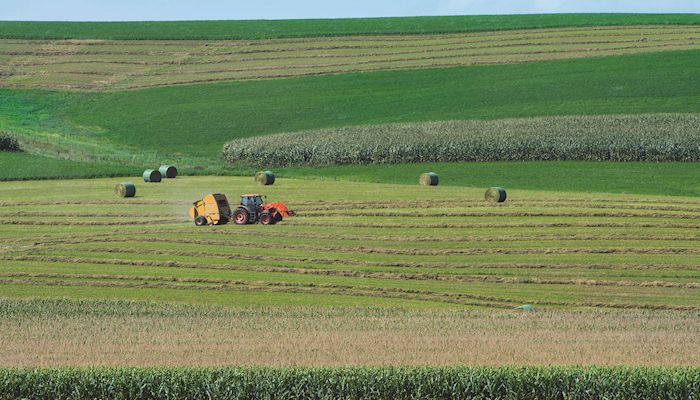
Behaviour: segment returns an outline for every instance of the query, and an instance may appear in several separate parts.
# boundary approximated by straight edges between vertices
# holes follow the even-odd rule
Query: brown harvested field
[[[103,40],[30,40],[0,39],[0,87],[24,88],[33,87],[96,90],[122,89],[205,82],[246,80],[385,70],[518,63],[700,48],[700,28],[696,26],[629,26],[625,27],[544,29],[456,34],[347,37],[234,41],[138,40],[125,41]]]
[[[363,365],[444,365],[467,364],[494,365],[566,364],[690,366],[700,364],[700,319],[697,312],[618,311],[553,311],[515,314],[511,312],[458,311],[406,311],[398,310],[293,308],[289,309],[235,309],[231,310],[170,308],[160,306],[132,309],[127,305],[103,303],[79,306],[69,305],[52,315],[47,312],[7,312],[17,305],[4,303],[0,319],[0,364],[5,367],[28,366],[131,365],[211,366],[224,365],[311,366]]]

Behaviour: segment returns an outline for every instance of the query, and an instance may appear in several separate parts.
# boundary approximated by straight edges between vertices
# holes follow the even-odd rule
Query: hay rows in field
[[[546,117],[484,121],[477,120],[412,123],[361,126],[279,134],[235,140],[224,145],[223,155],[227,161],[279,166],[443,162],[521,160],[677,161],[700,162],[700,114],[643,114],[636,115],[578,116]]]
[[[452,235],[448,236],[436,235],[384,235],[372,234],[358,235],[329,233],[256,231],[254,236],[265,238],[312,239],[338,241],[393,242],[507,242],[519,242],[598,241],[700,241],[700,234],[693,235],[663,234],[656,235],[623,233],[611,234],[552,234],[524,235],[520,233],[509,235]],[[29,240],[25,238],[7,239],[5,243],[25,243],[30,242],[34,245],[44,245],[82,243],[92,241],[98,242],[112,240],[133,240],[131,233],[114,232],[88,235],[37,236]],[[140,235],[141,240],[151,240],[151,236],[159,236],[163,238],[167,235],[181,235],[191,233],[187,230],[180,229],[174,230],[154,229]],[[244,240],[250,237],[250,233],[246,231],[219,230],[205,233],[208,235],[233,237]]]
[[[13,285],[31,285],[87,287],[111,287],[157,289],[204,290],[224,291],[229,290],[242,290],[274,292],[328,294],[396,298],[410,300],[434,301],[448,303],[496,308],[511,308],[520,301],[516,299],[460,293],[433,292],[435,291],[384,287],[306,283],[296,282],[278,282],[258,281],[254,282],[240,281],[231,281],[214,285],[206,282],[200,284],[186,283],[161,283],[161,278],[151,282],[145,279],[129,279],[125,282],[110,278],[105,281],[98,280],[65,280],[55,279],[47,280],[25,279],[0,279],[0,284]],[[700,311],[700,307],[660,304],[588,302],[573,302],[549,300],[541,300],[537,304],[557,306],[594,307],[601,308],[624,309],[673,310],[682,311]]]
[[[349,277],[398,280],[421,280],[459,282],[485,282],[507,284],[575,285],[580,286],[655,287],[694,289],[700,289],[700,283],[691,283],[663,281],[646,281],[612,280],[518,277],[514,278],[483,275],[428,273],[363,272],[352,270],[326,269],[316,269],[268,266],[229,265],[223,267],[215,264],[185,263],[174,262],[161,265],[145,261],[133,260],[133,264],[127,265],[145,265],[156,267],[206,269],[219,269],[261,272],[289,273],[294,274]],[[196,278],[139,276],[80,274],[62,274],[11,272],[13,273],[0,273],[0,277],[32,277],[55,278],[87,278],[147,281],[152,280],[166,280],[182,282],[227,283],[243,283],[247,281],[215,278]],[[50,262],[70,262],[90,264],[113,265],[117,263],[112,260],[81,258],[54,258],[43,256],[37,256],[28,260],[40,260]],[[104,249],[90,249],[94,252],[114,252]],[[11,261],[24,261],[23,257],[16,257]],[[154,254],[168,254],[168,252],[161,252],[155,251]],[[130,254],[139,254],[138,251]]]
[[[244,261],[260,261],[303,264],[304,268],[315,265],[338,265],[389,268],[438,269],[467,269],[472,268],[485,269],[597,269],[620,270],[651,270],[655,269],[700,271],[700,265],[666,264],[605,264],[589,263],[585,264],[575,263],[562,264],[552,263],[542,264],[501,263],[467,262],[440,262],[418,261],[412,262],[386,261],[382,262],[361,260],[340,256],[336,258],[319,257],[257,255],[208,251],[188,251],[153,249],[132,249],[89,247],[70,248],[71,253],[78,252],[117,254],[119,253],[133,255],[163,255],[185,257],[190,257],[198,259],[222,259]],[[46,250],[52,251],[61,251],[61,247],[51,247]],[[50,261],[41,255],[41,261]]]
[[[584,247],[572,248],[564,247],[542,248],[522,248],[500,247],[448,249],[412,248],[396,248],[372,246],[313,245],[307,244],[278,243],[266,242],[263,247],[256,238],[237,238],[235,242],[228,240],[202,239],[187,239],[148,237],[148,242],[155,243],[183,244],[221,246],[258,249],[262,247],[271,249],[311,251],[316,252],[329,252],[422,256],[471,255],[506,254],[689,254],[700,254],[700,248],[670,247]],[[106,238],[102,237],[93,239],[61,240],[55,242],[66,244],[70,243],[109,242],[134,242],[130,239],[120,237]],[[51,245],[53,241],[45,241]]]
[[[450,199],[449,208],[422,200],[401,200],[393,204],[399,209],[373,210],[369,201],[308,202],[300,204],[301,215],[273,228],[228,226],[200,229],[178,219],[156,219],[155,209],[164,205],[146,202],[103,213],[80,207],[93,203],[68,200],[61,204],[40,200],[0,213],[0,219],[21,224],[78,226],[76,233],[27,235],[23,232],[2,243],[3,285],[51,285],[57,287],[75,287],[228,291],[265,291],[303,296],[336,294],[347,296],[415,300],[482,307],[509,307],[529,301],[544,306],[670,309],[696,310],[691,300],[663,300],[660,293],[675,290],[689,298],[700,286],[693,278],[700,267],[691,260],[700,252],[694,245],[700,238],[693,230],[699,225],[681,222],[700,218],[695,202],[685,199],[676,204],[670,199],[633,199],[628,205],[624,199],[578,199],[568,198],[517,200],[505,206],[478,210],[484,201]],[[523,288],[546,284],[554,291],[570,290],[573,295],[535,299]],[[149,224],[116,230],[109,227],[130,224],[138,215]],[[436,219],[421,224],[413,208]],[[493,295],[501,287],[513,287],[512,296]],[[62,208],[22,210],[45,203]],[[646,227],[684,229],[683,233],[663,230],[645,231]],[[600,302],[583,295],[590,292],[606,298]],[[634,297],[610,298],[615,291],[621,291]],[[479,231],[456,233],[450,230],[456,227]],[[478,223],[460,222],[459,218],[479,218]],[[521,229],[515,233],[498,229],[509,226]],[[531,231],[537,227],[553,228],[546,232]],[[636,278],[627,271],[645,271]],[[113,217],[114,221],[99,221],[98,217]],[[432,243],[450,242],[447,248]],[[612,256],[590,262],[603,254]],[[625,228],[621,233],[606,228]],[[669,246],[669,241],[687,241]],[[556,220],[569,217],[577,221]],[[135,275],[123,275],[127,269]],[[75,268],[87,270],[80,274]]]
[[[548,29],[470,34],[379,36],[241,41],[106,41],[67,40],[57,41],[35,40],[0,40],[0,72],[5,78],[0,85],[12,87],[57,87],[75,89],[137,88],[189,83],[278,78],[368,71],[498,64],[700,48],[700,29],[693,26],[669,27],[616,27],[606,30],[591,28],[567,29]]]

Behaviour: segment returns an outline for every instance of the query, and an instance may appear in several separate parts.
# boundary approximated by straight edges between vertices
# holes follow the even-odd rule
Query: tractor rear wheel
[[[248,213],[245,209],[239,208],[234,212],[233,216],[233,220],[235,224],[239,225],[243,225],[247,224],[248,220]]]
[[[202,226],[207,225],[207,221],[205,217],[203,216],[197,216],[194,220],[194,224],[197,226]]]
[[[264,212],[260,214],[260,223],[264,225],[267,225],[275,223],[274,222],[272,215],[268,212]]]

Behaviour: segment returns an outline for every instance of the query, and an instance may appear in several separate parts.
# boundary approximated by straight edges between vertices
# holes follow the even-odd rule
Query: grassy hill
[[[242,165],[227,166],[220,158],[223,143],[232,139],[299,130],[397,122],[472,119],[494,119],[527,116],[625,114],[660,112],[699,112],[700,96],[695,81],[700,51],[679,51],[673,52],[507,65],[394,71],[156,88],[143,90],[96,93],[35,90],[0,90],[0,129],[16,132],[24,141],[25,148],[33,153],[82,161],[131,165],[135,169],[164,162],[175,163],[186,173],[250,173],[253,167]],[[18,165],[2,172],[2,179],[42,176],[22,169],[23,164],[37,162],[0,154],[6,162]],[[74,176],[59,169],[47,169],[43,176]],[[670,180],[681,180],[695,168],[690,164],[676,168],[687,171]],[[445,167],[445,173],[458,175],[463,165]],[[294,169],[285,172],[293,177]]]
[[[50,41],[6,38],[0,45],[0,115],[0,129],[16,133],[29,154],[0,154],[5,166],[0,179],[113,175],[167,162],[177,164],[182,172],[201,174],[249,174],[256,166],[240,163],[229,165],[221,160],[222,145],[231,140],[283,132],[390,123],[548,116],[699,112],[700,95],[695,84],[700,55],[695,15],[547,15],[537,16],[403,18],[312,22],[307,28],[325,36],[302,39],[287,39],[232,41],[206,40],[228,29],[241,33],[252,23],[261,32],[274,25],[277,37],[285,37],[296,21],[149,23],[47,23],[25,24],[5,23],[5,37],[31,37],[26,32],[77,38],[118,38],[113,32],[129,32],[130,38],[150,40],[94,41]],[[667,182],[679,182],[693,175],[693,164],[666,167]],[[396,182],[414,179],[410,176],[386,176],[380,167],[368,167],[361,175]],[[465,167],[477,172],[481,167],[457,163],[440,165],[444,175],[458,176]],[[611,192],[629,189],[622,175],[611,181]],[[663,177],[640,183],[639,192],[648,193]],[[187,37],[185,32],[200,32],[200,41],[166,40]],[[306,170],[289,168],[282,172],[288,176],[307,176]],[[333,36],[360,34],[364,29],[384,36]],[[353,168],[333,171],[350,179]],[[620,171],[634,171],[637,166],[620,165]],[[692,185],[685,185],[683,193],[696,193]],[[517,33],[497,30],[531,28]],[[452,184],[468,184],[466,179],[454,179]],[[173,86],[182,82],[216,82]],[[147,87],[138,91],[113,89]],[[565,182],[565,173],[552,182]],[[51,88],[46,90],[29,89],[36,86]]]
[[[700,24],[700,15],[696,14],[539,14],[533,15],[463,16],[338,19],[277,20],[228,21],[119,22],[28,22],[0,21],[0,38],[46,39],[166,39],[170,40],[195,39],[261,39],[293,37],[394,34],[466,32],[521,29],[592,26]]]
[[[297,39],[214,41],[88,40],[68,40],[56,41],[0,39],[0,61],[3,68],[2,87],[97,90],[131,89],[183,84],[280,78],[389,70],[506,64],[696,49],[700,49],[700,25],[647,26],[565,28],[452,34],[417,34],[396,36],[328,37]]]

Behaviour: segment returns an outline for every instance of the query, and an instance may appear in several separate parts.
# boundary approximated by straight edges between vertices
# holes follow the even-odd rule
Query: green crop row
[[[241,162],[259,165],[291,166],[298,165],[333,165],[476,161],[533,160],[656,161],[671,161],[694,162],[700,161],[700,114],[643,114],[637,115],[582,116],[550,117],[485,121],[478,120],[371,125],[279,134],[235,140],[224,145],[223,156],[229,162]]]
[[[360,367],[356,368],[281,369],[267,368],[196,368],[188,369],[166,368],[28,369],[0,369],[0,399],[140,399],[404,399],[626,399],[700,399],[700,368],[570,367],[393,367],[374,368]]]

